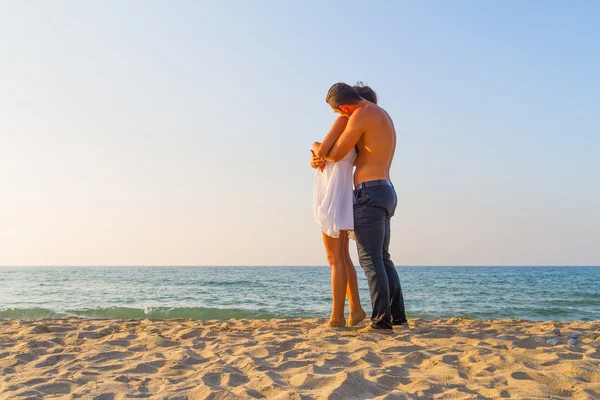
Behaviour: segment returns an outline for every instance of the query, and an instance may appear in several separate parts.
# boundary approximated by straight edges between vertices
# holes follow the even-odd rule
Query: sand
[[[0,320],[0,399],[115,399],[138,398],[163,399],[245,399],[258,398],[281,399],[476,399],[493,398],[538,399],[600,399],[600,321],[584,323],[530,322],[515,320],[489,321],[457,319],[430,321],[413,319],[408,326],[386,335],[370,331],[364,326],[334,330],[322,328],[326,320],[239,320],[217,321],[163,320],[100,320],[67,318],[54,320]],[[573,333],[582,335],[568,344]]]

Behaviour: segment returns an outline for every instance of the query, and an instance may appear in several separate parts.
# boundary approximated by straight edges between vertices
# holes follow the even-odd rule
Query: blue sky
[[[310,143],[323,137],[336,116],[323,100],[331,83],[363,81],[377,90],[381,104],[394,118],[399,141],[391,175],[401,200],[393,223],[392,256],[397,265],[600,265],[600,167],[600,72],[600,5],[590,1],[417,2],[339,3],[301,2],[123,2],[2,2],[0,13],[0,265],[322,265],[326,263],[319,230],[312,217],[312,171],[308,166]]]

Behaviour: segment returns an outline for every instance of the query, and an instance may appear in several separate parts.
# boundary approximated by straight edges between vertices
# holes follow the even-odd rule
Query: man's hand
[[[314,151],[311,150],[312,155],[310,164],[312,168],[317,169],[315,168],[319,168],[322,172],[324,170],[326,163],[324,159],[316,157]]]

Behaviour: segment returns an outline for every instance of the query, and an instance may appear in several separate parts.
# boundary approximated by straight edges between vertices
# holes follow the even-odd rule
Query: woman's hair
[[[353,88],[359,95],[361,97],[366,100],[371,102],[377,104],[377,96],[373,89],[372,89],[368,86],[364,85],[362,81],[360,81],[356,83],[356,84]]]

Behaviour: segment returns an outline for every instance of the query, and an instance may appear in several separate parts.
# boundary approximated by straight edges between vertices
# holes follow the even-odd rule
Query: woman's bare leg
[[[353,326],[361,322],[366,316],[366,314],[362,308],[358,288],[358,284],[356,271],[350,256],[349,249],[349,239],[345,231],[344,234],[344,261],[347,278],[347,293],[349,304],[349,314],[348,325]]]
[[[346,325],[344,314],[344,310],[347,282],[347,278],[344,255],[344,242],[346,238],[345,232],[341,232],[339,238],[333,238],[323,233],[323,239],[326,251],[328,262],[331,268],[331,276],[332,296],[333,300],[331,317],[328,326],[331,327],[342,327]]]

